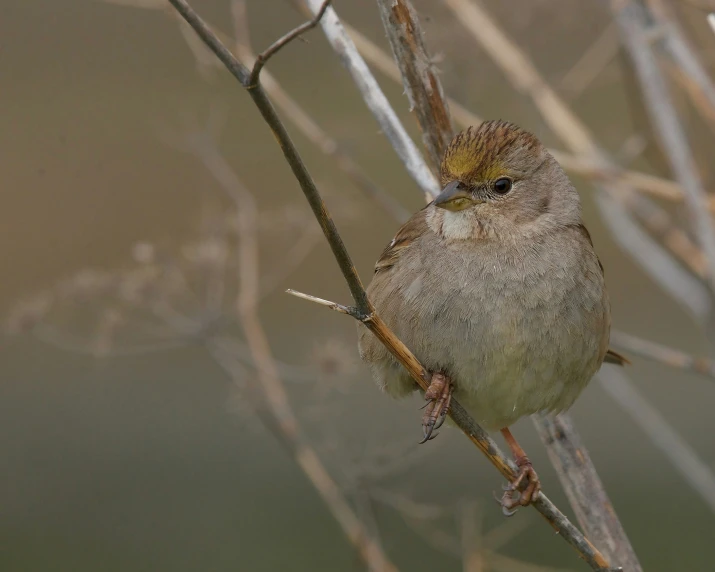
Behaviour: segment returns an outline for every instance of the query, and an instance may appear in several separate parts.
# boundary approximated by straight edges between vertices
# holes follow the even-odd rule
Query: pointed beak
[[[434,206],[452,211],[457,211],[462,210],[471,206],[477,202],[474,198],[471,192],[460,188],[460,181],[452,181],[446,185],[442,191],[434,201]]]

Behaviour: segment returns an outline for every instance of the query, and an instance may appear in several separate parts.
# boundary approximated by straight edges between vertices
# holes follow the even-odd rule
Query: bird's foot
[[[536,499],[541,488],[540,480],[527,456],[520,456],[515,459],[519,472],[515,479],[510,483],[503,487],[504,492],[501,498],[500,502],[503,514],[508,517],[515,514],[519,506],[526,506]],[[528,483],[523,490],[520,490],[526,480]]]
[[[441,373],[433,373],[429,386],[425,393],[425,399],[429,402],[424,406],[425,410],[422,420],[423,433],[424,437],[420,444],[427,442],[437,436],[437,433],[432,433],[443,424],[449,409],[452,395],[453,387],[448,377]]]

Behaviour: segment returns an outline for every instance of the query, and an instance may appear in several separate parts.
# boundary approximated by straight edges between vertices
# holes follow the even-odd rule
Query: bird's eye
[[[505,194],[511,190],[512,186],[512,181],[508,178],[504,177],[496,180],[493,186],[494,191],[500,194]]]

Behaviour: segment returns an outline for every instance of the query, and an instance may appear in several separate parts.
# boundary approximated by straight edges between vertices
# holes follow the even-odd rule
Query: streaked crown
[[[532,134],[511,123],[500,120],[491,120],[469,128],[455,136],[445,153],[441,166],[441,177],[443,185],[451,181],[477,182],[492,181],[504,176],[515,176],[520,171],[528,172],[533,160],[537,160],[543,148],[538,139]]]

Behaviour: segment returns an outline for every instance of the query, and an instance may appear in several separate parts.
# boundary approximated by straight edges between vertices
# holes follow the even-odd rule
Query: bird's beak
[[[460,181],[453,181],[448,183],[434,201],[434,206],[451,211],[459,211],[467,208],[475,204],[476,202],[471,192],[460,188]]]

